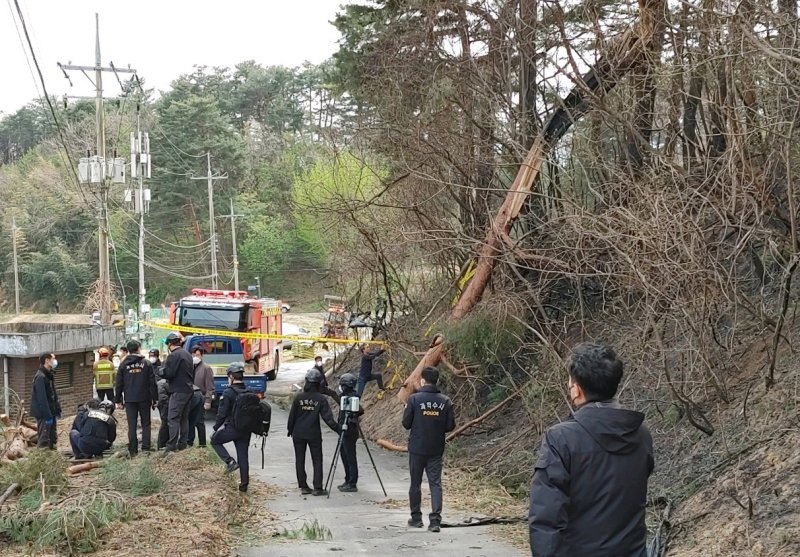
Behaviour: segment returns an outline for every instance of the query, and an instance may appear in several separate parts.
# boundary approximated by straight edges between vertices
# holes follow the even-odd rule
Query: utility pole
[[[138,178],[138,188],[135,192],[131,190],[126,190],[126,201],[132,201],[134,210],[139,216],[138,261],[139,283],[139,295],[138,314],[141,321],[149,311],[149,307],[146,302],[146,292],[144,276],[144,237],[145,233],[144,220],[145,213],[149,211],[149,207],[151,196],[150,190],[144,188],[144,178],[151,178],[151,160],[149,138],[149,134],[141,132],[141,116],[137,108],[137,132],[131,132],[131,178]]]
[[[227,176],[213,176],[211,168],[211,155],[209,151],[207,154],[207,175],[204,177],[192,177],[193,180],[207,180],[208,195],[209,203],[209,230],[211,245],[211,271],[212,289],[218,289],[217,245],[213,195],[213,184],[214,180],[220,180],[227,179]]]
[[[12,234],[13,254],[14,281],[15,287],[15,312],[18,316],[20,313],[19,282],[18,273],[17,241],[17,231],[15,217],[12,217],[12,226],[11,230]]]
[[[242,217],[245,215],[239,214],[234,214],[233,199],[230,199],[230,214],[226,216],[231,220],[232,247],[234,275],[234,290],[239,292],[239,281],[238,264],[237,245],[236,234],[235,217]]]
[[[103,72],[124,73],[136,73],[133,69],[114,68],[113,62],[109,68],[102,67],[99,32],[99,14],[96,14],[95,66],[59,65],[66,77],[66,70],[80,71],[95,85],[96,127],[97,143],[95,157],[80,160],[85,169],[83,172],[79,165],[79,174],[83,182],[99,184],[98,229],[100,307],[101,323],[106,325],[111,323],[111,290],[108,231],[108,196],[111,177],[115,183],[119,183],[119,171],[116,176],[112,160],[106,161],[102,76]],[[94,71],[95,78],[93,82],[87,72]],[[124,183],[124,170],[122,170],[122,180]]]

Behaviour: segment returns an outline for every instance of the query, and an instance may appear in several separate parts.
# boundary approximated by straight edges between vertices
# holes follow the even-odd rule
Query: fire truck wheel
[[[280,361],[280,351],[276,351],[274,358],[274,368],[266,374],[267,381],[275,381],[279,369]]]

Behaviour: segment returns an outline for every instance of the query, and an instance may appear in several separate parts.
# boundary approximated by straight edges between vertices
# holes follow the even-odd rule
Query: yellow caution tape
[[[234,338],[253,340],[261,339],[276,340],[290,340],[300,342],[316,342],[336,344],[352,344],[387,345],[388,343],[384,341],[372,340],[359,340],[321,337],[307,336],[285,335],[224,330],[220,330],[183,326],[174,324],[145,322],[144,321],[139,324],[152,328],[171,331],[180,330],[181,332],[204,335],[210,335]]]

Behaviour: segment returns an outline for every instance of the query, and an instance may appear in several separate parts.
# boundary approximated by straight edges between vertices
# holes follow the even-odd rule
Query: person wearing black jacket
[[[421,487],[423,472],[427,475],[431,496],[432,509],[429,517],[429,531],[440,532],[443,495],[441,481],[446,433],[455,429],[455,418],[451,400],[440,392],[437,386],[439,379],[439,371],[433,367],[427,367],[423,369],[420,389],[407,400],[404,410],[402,424],[410,433],[408,445],[410,477],[409,499],[411,515],[407,525],[419,528],[423,527],[421,508]]]
[[[297,481],[302,494],[312,494],[316,496],[327,495],[323,487],[323,472],[322,437],[320,422],[320,416],[332,430],[339,433],[340,428],[333,416],[326,398],[320,391],[320,386],[322,379],[322,375],[317,369],[311,369],[306,374],[304,392],[297,394],[293,401],[288,420],[288,436],[292,436],[295,452]],[[313,492],[308,486],[305,466],[306,450],[307,446],[310,451],[313,469]]]
[[[70,441],[75,459],[81,459],[102,456],[103,452],[111,447],[116,438],[116,422],[113,416],[114,404],[106,400],[98,404],[99,408],[88,409],[85,416],[80,425],[79,429],[71,429],[70,434]]]
[[[234,426],[233,420],[235,403],[239,395],[249,391],[244,383],[244,363],[235,361],[228,366],[227,371],[229,385],[223,392],[217,411],[217,418],[213,428],[214,432],[211,437],[211,446],[217,454],[226,464],[226,472],[230,473],[238,469],[240,473],[240,479],[239,492],[246,492],[249,484],[249,456],[248,452],[251,432],[238,431]],[[229,442],[233,442],[237,453],[237,460],[233,459],[223,445]]]
[[[75,430],[79,432],[85,420],[89,410],[98,410],[100,402],[96,399],[92,398],[82,405],[77,408],[76,415],[73,421],[71,431]]]
[[[191,355],[182,347],[183,339],[181,333],[173,332],[166,337],[166,343],[170,352],[163,367],[163,374],[168,383],[169,398],[167,419],[168,419],[169,436],[166,447],[167,453],[187,448],[189,424],[188,416],[190,404],[193,394],[194,368]]]
[[[330,388],[325,374],[324,367],[321,356],[315,356],[315,363],[312,369],[318,370],[321,375],[322,379],[320,385],[320,392],[325,395],[331,397],[337,404],[339,400],[338,395],[335,391]]]
[[[654,467],[652,439],[643,421],[643,414],[625,409],[614,399],[623,374],[623,364],[610,346],[583,342],[575,347],[567,362],[569,399],[574,412],[571,418],[546,430],[533,476],[530,496],[529,527],[531,552],[534,557],[586,557],[604,555],[619,557],[646,557],[646,538],[645,513],[648,479]]]
[[[356,446],[359,435],[359,417],[365,412],[359,407],[359,412],[344,412],[340,407],[338,418],[340,428],[346,421],[347,427],[342,434],[342,441],[340,452],[342,462],[345,472],[345,480],[343,484],[336,487],[343,492],[358,492],[357,485],[359,475]],[[358,398],[356,390],[357,379],[353,374],[344,373],[339,380],[339,385],[342,397]]]
[[[150,349],[148,355],[148,359],[153,367],[154,371],[156,375],[157,379],[162,377],[162,363],[160,359],[160,353],[158,349]]]
[[[367,345],[361,345],[361,358],[358,381],[356,390],[359,397],[363,395],[366,385],[374,379],[377,383],[378,388],[382,391],[384,390],[383,378],[381,373],[373,373],[373,366],[374,360],[385,352],[384,348],[376,351],[371,351]]]
[[[61,407],[55,387],[54,380],[54,371],[58,364],[56,357],[51,353],[44,353],[39,358],[40,366],[35,375],[33,381],[30,405],[30,415],[37,420],[38,441],[37,447],[54,449],[57,439],[57,433],[56,420],[61,417]]]
[[[118,410],[123,408],[123,399],[127,419],[128,431],[128,450],[131,457],[138,455],[137,418],[140,422],[142,429],[142,451],[151,451],[151,410],[155,408],[158,401],[158,393],[155,375],[152,365],[141,353],[141,344],[134,339],[126,343],[129,354],[119,366],[116,381],[116,401]]]

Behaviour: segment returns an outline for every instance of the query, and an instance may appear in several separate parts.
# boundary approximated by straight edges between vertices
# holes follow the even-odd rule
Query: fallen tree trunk
[[[467,315],[481,299],[509,237],[510,232],[531,192],[542,165],[554,146],[566,133],[575,121],[588,111],[591,101],[600,100],[621,81],[631,69],[642,62],[650,51],[664,14],[664,0],[640,0],[640,19],[613,43],[608,54],[580,78],[576,78],[576,85],[560,104],[534,141],[519,169],[503,203],[492,221],[478,250],[474,276],[466,286],[450,316],[451,321],[460,319]],[[421,371],[427,366],[434,366],[440,363],[443,347],[440,343],[431,347],[400,389],[398,396],[404,402],[418,388]]]
[[[79,464],[74,465],[67,468],[67,473],[70,475],[74,475],[89,471],[93,469],[99,468],[102,462],[96,461]]]
[[[407,452],[407,447],[400,445],[394,443],[385,439],[378,439],[376,442],[377,445],[388,450],[399,452]]]
[[[527,385],[527,383],[522,387],[521,387],[502,401],[480,416],[460,426],[447,435],[446,441],[450,441],[468,429],[479,424],[497,412],[508,404],[520,394]]]
[[[3,504],[12,494],[16,492],[19,487],[19,484],[13,482],[0,497],[0,504]]]

